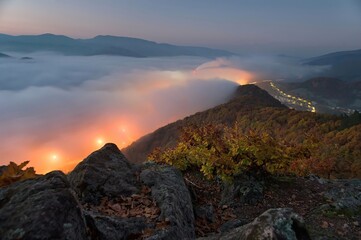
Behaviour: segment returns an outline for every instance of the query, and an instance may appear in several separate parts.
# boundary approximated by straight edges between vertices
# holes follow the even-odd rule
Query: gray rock
[[[361,180],[333,180],[333,187],[324,194],[324,196],[327,200],[331,202],[331,203],[322,206],[322,210],[329,210],[340,211],[346,213],[350,215],[359,215],[361,212]]]
[[[290,209],[285,209],[281,208],[279,209],[271,209],[267,211],[258,217],[252,222],[243,226],[234,229],[226,233],[222,233],[218,235],[205,238],[200,239],[215,240],[256,240],[310,240],[309,235],[304,225],[304,220]]]
[[[262,200],[264,191],[264,183],[257,180],[253,178],[246,178],[240,177],[235,179],[233,183],[224,184],[222,192],[221,200],[221,204],[231,205],[235,203],[235,198],[239,197],[241,203],[254,204]]]
[[[238,219],[234,219],[236,220],[231,220],[224,223],[219,229],[220,232],[223,233],[227,232],[233,229],[244,225],[248,223],[249,222],[245,222]]]
[[[250,181],[243,183],[239,190],[239,194],[241,203],[254,204],[255,204],[263,199],[263,184],[257,181]]]
[[[153,240],[166,239],[195,239],[195,234],[194,223],[195,223],[192,203],[191,198],[180,171],[174,168],[174,167],[154,165],[142,171],[140,177],[143,182],[148,186],[151,187],[152,192],[152,196],[161,210],[160,220],[169,220],[170,226],[163,231],[159,232],[149,239]]]
[[[147,225],[144,218],[122,218],[105,216],[90,212],[86,212],[85,215],[87,223],[91,233],[91,239],[104,240],[110,240],[133,239],[138,239],[142,235],[142,231],[148,227],[148,223]]]
[[[320,184],[325,184],[329,182],[329,181],[316,175],[312,174],[310,174],[307,178],[312,181],[316,181]]]
[[[240,185],[236,183],[236,181],[232,182],[234,183],[227,183],[223,184],[223,187],[221,195],[221,200],[220,204],[223,205],[232,205],[234,202],[234,200],[239,194]]]
[[[87,239],[86,232],[86,227],[79,204],[76,199],[75,195],[70,187],[66,177],[62,172],[56,171],[35,179],[15,183],[7,187],[0,189],[0,233],[1,239],[59,239],[78,240]]]
[[[211,223],[214,222],[215,218],[214,207],[210,204],[206,204],[208,205],[198,206],[194,208],[195,212],[195,216],[198,218],[204,219]]]
[[[108,197],[110,198],[122,196],[128,196],[138,191],[136,185],[136,179],[134,173],[134,166],[130,164],[115,144],[106,144],[103,148],[93,153],[80,163],[76,167],[68,176],[70,183],[78,195],[81,201],[97,205],[103,197]]]

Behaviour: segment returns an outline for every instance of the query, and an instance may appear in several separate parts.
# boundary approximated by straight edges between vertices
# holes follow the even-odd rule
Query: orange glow
[[[192,70],[192,75],[200,79],[212,79],[217,78],[232,81],[238,84],[243,85],[248,83],[253,80],[254,76],[252,73],[238,68],[232,64],[232,62],[226,59],[216,59],[216,60],[204,63],[196,68],[197,69]]]
[[[234,68],[230,68],[226,67],[228,68],[213,68],[195,71],[194,73],[198,78],[203,79],[217,78],[222,79],[229,80],[237,83],[241,85],[242,85],[246,84],[250,82],[253,76],[251,73],[246,71]]]
[[[235,82],[239,84],[245,84],[251,81],[253,74],[216,60],[202,65],[196,68],[182,71],[155,71],[139,73],[134,79],[147,79],[147,81],[135,81],[130,92],[117,92],[117,85],[112,89],[115,96],[110,103],[97,108],[102,109],[89,122],[88,119],[57,128],[46,134],[39,141],[36,137],[23,138],[13,142],[9,141],[7,146],[26,146],[26,151],[16,151],[4,147],[1,156],[4,160],[20,162],[30,160],[30,164],[38,173],[43,174],[53,170],[71,171],[75,166],[92,152],[102,147],[109,142],[117,144],[120,149],[129,145],[134,141],[144,135],[153,131],[162,126],[200,110],[207,105],[195,104],[191,101],[180,102],[175,109],[171,100],[164,111],[162,105],[165,99],[159,96],[158,90],[168,91],[168,88],[187,84],[187,81],[223,79]],[[119,104],[117,97],[127,98],[127,104]],[[143,96],[140,99],[133,96]],[[120,85],[120,89],[125,88]]]
[[[51,159],[53,160],[51,161],[55,161],[54,162],[58,160],[58,155],[54,154],[55,155],[52,155]]]
[[[145,131],[150,131],[145,129],[141,132],[134,126],[130,124],[124,124],[125,120],[123,117],[120,125],[118,120],[112,123],[105,119],[103,121],[106,123],[99,122],[94,124],[100,126],[106,126],[102,130],[103,135],[99,135],[96,126],[92,129],[80,129],[76,132],[65,133],[65,135],[56,139],[54,143],[51,143],[47,146],[34,146],[30,152],[20,152],[15,154],[13,153],[10,155],[18,159],[30,160],[30,166],[34,167],[37,173],[42,174],[55,170],[61,170],[66,173],[72,170],[75,166],[92,152],[104,146],[108,142],[112,142],[117,144],[119,148],[123,148],[142,136]],[[23,157],[24,155],[31,157],[27,159]],[[128,121],[133,122],[130,118]],[[93,141],[89,141],[89,139],[93,139]],[[19,163],[22,161],[15,161]],[[55,151],[52,149],[58,149]]]
[[[102,138],[98,138],[96,141],[97,144],[100,148],[103,144],[104,145],[105,142],[104,141]]]

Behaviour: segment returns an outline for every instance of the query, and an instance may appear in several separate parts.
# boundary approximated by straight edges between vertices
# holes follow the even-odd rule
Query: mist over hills
[[[327,77],[315,77],[301,82],[269,81],[265,81],[257,83],[258,86],[266,90],[273,96],[289,107],[294,109],[312,111],[322,113],[334,114],[338,115],[343,114],[351,114],[355,111],[361,111],[361,81],[353,82],[341,80],[337,78]]]
[[[107,36],[98,36],[91,39],[74,39],[66,36],[49,34],[37,35],[29,35],[13,36],[4,34],[0,34],[0,51],[7,52],[26,52],[49,51],[69,55],[91,56],[98,55],[109,55],[135,57],[154,57],[177,56],[198,56],[210,58],[225,56],[231,56],[235,54],[226,51],[201,47],[181,46],[159,43],[141,39],[127,37]]]
[[[303,82],[286,83],[282,83],[282,87],[283,85],[287,91],[295,92],[305,90],[304,95],[307,95],[313,99],[317,98],[332,99],[338,101],[338,104],[342,106],[351,106],[357,99],[361,99],[361,81],[355,82],[351,82],[343,81],[337,78],[317,77],[319,78],[313,78]]]
[[[361,81],[361,49],[356,50],[336,52],[304,60],[304,64],[316,66],[322,66],[327,65],[331,67],[323,73],[323,76],[338,78],[349,81]]]
[[[0,53],[0,58],[6,58],[10,57],[10,56],[6,54]]]

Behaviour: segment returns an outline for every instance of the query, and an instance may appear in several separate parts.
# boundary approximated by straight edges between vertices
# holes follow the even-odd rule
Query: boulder
[[[247,177],[243,176],[235,178],[234,183],[226,183],[223,185],[221,201],[221,205],[232,205],[236,203],[235,198],[240,198],[240,203],[255,204],[263,199],[264,189],[264,183],[252,177]]]
[[[198,206],[194,208],[195,216],[198,218],[204,219],[211,223],[215,221],[215,211],[213,205],[209,204],[206,205]]]
[[[192,203],[190,194],[184,182],[182,175],[179,170],[175,169],[174,167],[166,166],[152,165],[141,172],[140,177],[141,181],[149,187],[151,187],[151,193],[153,198],[157,203],[161,211],[160,220],[166,220],[170,225],[164,230],[160,231],[149,239],[155,240],[162,239],[195,239],[195,231],[194,226],[195,222]]]
[[[233,229],[244,225],[248,223],[249,222],[245,222],[239,219],[234,219],[236,220],[230,220],[221,225],[221,227],[219,229],[220,232],[223,233],[227,232]]]
[[[93,153],[80,163],[76,167],[68,176],[69,182],[76,192],[82,202],[97,205],[100,203],[101,198],[106,197],[110,198],[122,196],[128,196],[137,192],[136,180],[134,166],[130,164],[115,144],[106,144],[103,148]]]
[[[262,240],[310,240],[309,235],[304,225],[304,220],[290,209],[278,208],[280,209],[271,209],[267,211],[258,217],[252,222],[250,223],[234,229],[228,232],[206,238],[202,238],[200,239],[215,240],[217,239],[222,240],[255,240],[253,239]]]
[[[323,195],[331,203],[322,206],[322,210],[328,210],[340,212],[349,215],[358,216],[361,212],[361,180],[354,179],[356,180],[333,180],[334,186]]]
[[[0,235],[2,240],[11,239],[60,239],[77,240],[88,239],[86,233],[86,226],[79,203],[70,187],[66,177],[62,172],[55,171],[38,178],[15,183],[7,187],[0,189]]]
[[[91,212],[86,212],[85,215],[88,226],[90,230],[91,239],[104,240],[111,240],[132,239],[136,239],[140,237],[145,229],[148,228],[148,224],[146,224],[144,218],[123,218],[106,216]]]
[[[255,204],[263,199],[263,191],[264,189],[263,184],[257,181],[250,181],[243,183],[239,190],[239,194],[241,203],[254,204]]]

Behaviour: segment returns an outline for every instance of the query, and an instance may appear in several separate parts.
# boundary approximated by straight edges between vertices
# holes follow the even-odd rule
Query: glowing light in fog
[[[102,138],[98,138],[96,141],[96,142],[98,146],[102,146],[105,142]]]

